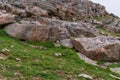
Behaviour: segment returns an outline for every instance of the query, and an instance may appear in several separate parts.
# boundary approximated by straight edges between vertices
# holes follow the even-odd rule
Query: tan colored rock
[[[57,38],[58,40],[59,34],[56,34],[60,32],[59,28],[55,27],[52,28],[51,26],[46,26],[39,24],[35,23],[37,22],[34,22],[30,23],[32,22],[22,21],[24,22],[19,23],[21,24],[17,23],[9,25],[6,27],[5,28],[6,31],[10,36],[25,40],[30,39],[30,40],[39,41],[46,41],[50,40],[55,41]],[[50,30],[51,32],[51,34],[50,34]],[[53,36],[49,36],[51,35],[52,35]]]
[[[115,61],[120,59],[120,41],[115,38],[111,37],[101,36],[97,36],[99,37],[91,38],[77,38],[72,40],[72,41],[74,48],[88,57],[94,60],[98,60],[111,61]]]
[[[7,23],[12,23],[14,21],[15,17],[14,15],[10,14],[1,14],[0,17],[0,25],[9,24]]]
[[[32,15],[39,16],[48,16],[48,12],[47,11],[40,8],[41,7],[33,6],[27,6],[26,9],[27,13]]]
[[[3,9],[7,12],[12,14],[17,15],[20,17],[26,17],[27,16],[26,13],[25,9],[24,9],[17,7],[14,6],[9,4],[1,4],[0,2],[0,9]]]

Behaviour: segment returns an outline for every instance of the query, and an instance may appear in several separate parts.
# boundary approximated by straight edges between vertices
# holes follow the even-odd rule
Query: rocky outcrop
[[[26,40],[27,39],[31,39],[37,41],[58,41],[71,38],[72,37],[81,37],[79,36],[93,37],[97,36],[97,30],[90,24],[89,24],[82,22],[72,22],[62,21],[54,19],[42,18],[41,18],[37,21],[22,21],[19,23],[17,23],[11,24],[5,27],[5,31],[11,36],[13,37],[17,37],[17,38]]]
[[[52,16],[57,16],[61,19],[66,20],[72,20],[70,21],[79,20],[84,20],[88,18],[92,18],[96,16],[98,16],[98,17],[106,15],[107,13],[104,7],[98,4],[94,4],[90,1],[86,0],[58,0],[60,1],[54,0],[48,0],[48,2],[54,6],[57,10],[56,13],[51,13],[54,15]]]
[[[84,54],[90,58],[96,60],[112,61],[115,61],[120,59],[120,41],[112,37],[100,36],[93,38],[77,38],[72,40],[73,45],[75,49]]]
[[[107,13],[104,6],[102,6],[99,4],[92,3],[91,1],[85,0],[16,0],[18,1],[12,0],[13,1],[6,0],[8,1],[1,1],[5,3],[10,3],[14,6],[18,6],[19,7],[23,6],[24,7],[32,5],[33,6],[37,6],[47,11],[49,15],[49,17],[56,17],[58,19],[71,21],[82,20],[86,20],[87,18],[91,18],[92,20],[92,18],[97,16],[100,17],[106,15]],[[36,11],[34,7],[33,9]],[[40,11],[39,8],[38,10]]]

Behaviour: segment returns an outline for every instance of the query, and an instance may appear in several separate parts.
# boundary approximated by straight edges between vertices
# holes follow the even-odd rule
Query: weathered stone
[[[58,30],[60,29],[56,27],[46,26],[40,24],[36,24],[36,22],[30,22],[24,21],[26,22],[22,22],[19,24],[20,23],[11,24],[6,27],[5,28],[6,31],[10,36],[25,40],[30,39],[30,40],[39,41],[50,41],[48,40],[55,41],[57,38],[58,40],[60,30]],[[51,34],[50,32],[51,30]],[[50,36],[51,35],[53,36]]]
[[[90,80],[93,80],[93,77],[89,75],[85,74],[81,74],[77,76],[82,77],[83,77]]]
[[[99,37],[91,38],[77,38],[72,40],[72,41],[74,48],[88,57],[95,60],[99,60],[110,61],[115,61],[120,59],[120,41],[115,38],[111,37],[101,36],[97,36]]]
[[[17,23],[11,24],[5,27],[5,30],[10,36],[15,37],[17,38],[26,40],[27,39],[31,39],[37,41],[52,41],[54,42],[66,39],[69,39],[71,37],[81,37],[79,36],[93,37],[97,36],[97,31],[93,25],[82,22],[72,22],[62,21],[54,19],[42,18],[41,18],[37,21],[22,21],[19,23]]]
[[[0,17],[0,25],[4,25],[10,23],[12,23],[14,21],[15,17],[14,15],[10,14],[1,14]]]
[[[41,7],[31,6],[27,6],[26,9],[27,13],[32,15],[39,16],[46,16],[47,18],[48,14],[47,11],[40,8]]]
[[[47,10],[48,14],[49,12],[49,17],[51,17],[55,16],[59,17],[59,19],[72,21],[77,20],[86,20],[88,18],[92,18],[97,16],[100,17],[106,15],[107,13],[104,6],[99,5],[101,4],[92,3],[91,1],[87,0],[16,0],[18,1],[14,0],[8,0],[4,1],[1,1],[1,2],[14,5],[15,6],[16,6],[20,7],[21,5],[25,7],[28,6],[32,5],[33,6],[37,6],[43,9]]]
[[[86,63],[96,66],[98,66],[97,63],[97,61],[95,61],[89,58],[83,54],[81,53],[77,53],[81,60],[82,60]]]
[[[18,15],[20,17],[26,17],[27,16],[26,13],[25,9],[24,9],[10,5],[11,4],[1,4],[0,2],[0,9],[4,9],[5,11],[15,15]]]

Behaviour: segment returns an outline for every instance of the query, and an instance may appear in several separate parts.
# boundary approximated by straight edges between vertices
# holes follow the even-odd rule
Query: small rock
[[[13,48],[15,46],[12,45],[9,47]]]
[[[4,53],[11,51],[10,50],[6,48],[3,48],[2,51]]]
[[[63,55],[60,53],[54,53],[55,58],[56,57],[59,57]]]
[[[4,57],[0,57],[0,60],[5,60],[5,58]]]
[[[21,59],[20,58],[16,58],[16,61],[21,61]]]
[[[30,47],[42,50],[46,50],[46,47],[41,46],[29,45]]]
[[[82,77],[93,80],[93,78],[89,75],[85,74],[81,74],[77,76]]]

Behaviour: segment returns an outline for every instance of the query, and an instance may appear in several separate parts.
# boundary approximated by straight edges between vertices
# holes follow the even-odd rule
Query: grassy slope
[[[8,78],[8,80],[13,80],[18,78],[18,80],[33,80],[33,78],[38,78],[38,80],[88,80],[77,76],[82,73],[84,73],[92,76],[97,80],[98,78],[102,78],[106,80],[116,80],[109,76],[110,73],[112,73],[108,70],[101,69],[85,63],[81,60],[80,60],[75,51],[61,46],[56,48],[52,43],[48,42],[44,43],[32,42],[25,42],[26,45],[22,44],[24,43],[20,41],[19,40],[8,37],[8,36],[4,31],[0,30],[0,50],[3,50],[1,49],[6,48],[10,50],[7,55],[2,53],[0,53],[5,59],[6,60],[0,60],[0,77],[4,78]],[[41,50],[27,46],[32,44],[33,45],[43,46],[47,48],[46,50]],[[58,58],[54,56],[54,53],[60,53],[63,55]],[[20,59],[20,61],[16,61],[16,57]],[[13,46],[15,47],[10,47]]]

